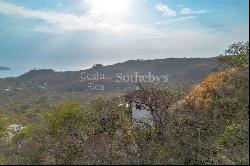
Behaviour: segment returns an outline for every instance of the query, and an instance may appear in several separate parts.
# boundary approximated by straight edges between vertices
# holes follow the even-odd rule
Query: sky
[[[227,46],[235,42],[249,40],[249,4],[248,0],[52,0],[0,0],[0,66],[6,66],[12,68],[26,69],[31,68],[51,68],[57,70],[75,70],[84,69],[100,63],[106,65],[133,59],[159,59],[171,57],[213,57],[223,53]]]

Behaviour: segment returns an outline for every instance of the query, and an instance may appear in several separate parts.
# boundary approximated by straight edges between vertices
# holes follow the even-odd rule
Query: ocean
[[[31,70],[32,69],[26,69],[19,67],[10,67],[9,66],[10,70],[0,70],[0,78],[15,77],[17,77]]]

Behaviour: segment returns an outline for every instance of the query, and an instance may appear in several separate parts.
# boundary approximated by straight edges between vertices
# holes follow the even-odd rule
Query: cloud
[[[130,10],[132,0],[85,0],[86,3],[91,6],[91,8],[88,12],[88,14],[98,17],[100,16],[105,17],[105,16],[110,18],[111,17],[115,16],[113,15],[120,16],[124,16],[128,14],[129,8]]]
[[[179,13],[181,14],[179,15],[184,15],[197,14],[202,14],[208,12],[205,10],[200,10],[194,11],[190,8],[185,7],[181,9]]]
[[[69,32],[83,31],[87,32],[92,31],[97,32],[110,33],[123,38],[162,38],[167,35],[166,29],[163,30],[157,26],[159,25],[186,20],[194,19],[197,18],[192,16],[172,18],[169,20],[157,23],[155,25],[143,24],[137,24],[125,22],[114,22],[106,21],[99,15],[91,14],[92,8],[83,15],[79,15],[64,13],[52,12],[44,10],[38,10],[30,9],[10,3],[4,3],[0,2],[0,13],[17,17],[20,17],[45,21],[45,23],[36,25],[34,29],[36,31],[47,33],[51,33],[58,34]],[[171,9],[166,5],[160,3],[156,5],[156,9],[164,13],[162,14],[169,17],[176,17],[177,15],[175,11]],[[183,8],[180,13],[183,15],[198,13],[202,13],[202,11],[193,11],[188,8]]]
[[[61,33],[79,31],[90,31],[107,32],[123,37],[142,37],[142,36],[151,38],[154,37],[159,37],[163,36],[160,30],[151,25],[143,25],[127,23],[124,22],[118,23],[107,22],[101,19],[103,18],[98,16],[93,15],[88,12],[85,14],[80,16],[72,14],[52,12],[41,10],[35,10],[29,9],[9,3],[0,3],[0,13],[7,15],[12,15],[14,16],[28,18],[42,20],[48,23],[45,25],[40,25],[34,28],[37,31],[51,33]]]
[[[238,25],[235,25],[235,29],[225,30],[229,28],[223,28],[223,30],[216,28],[207,28],[196,24],[188,27],[177,25],[165,26],[160,24],[166,24],[177,21],[194,19],[198,16],[178,16],[169,18],[166,22],[162,22],[157,24],[135,24],[124,22],[116,23],[103,21],[101,17],[94,17],[87,13],[83,15],[78,15],[63,13],[51,12],[43,10],[35,10],[29,9],[9,3],[0,3],[0,14],[4,14],[10,16],[20,17],[34,19],[42,20],[46,23],[37,24],[34,30],[36,31],[48,33],[60,33],[84,31],[85,32],[91,31],[112,34],[119,36],[119,38],[114,38],[110,35],[102,40],[100,36],[90,36],[97,39],[94,47],[92,42],[86,41],[86,43],[82,42],[83,37],[79,37],[81,33],[74,33],[77,35],[64,35],[52,36],[51,43],[47,41],[43,42],[47,44],[47,49],[43,47],[38,51],[28,43],[27,46],[26,52],[33,51],[37,52],[52,54],[57,51],[63,54],[75,52],[80,58],[85,50],[78,50],[87,48],[95,51],[92,55],[115,55],[111,57],[113,58],[116,56],[119,61],[121,57],[113,53],[117,50],[118,54],[123,55],[127,60],[138,56],[138,58],[152,58],[152,54],[156,58],[163,58],[167,56],[180,57],[187,56],[214,56],[220,53],[220,49],[225,47],[226,45],[238,40],[244,40],[249,34],[249,26],[237,28]],[[70,36],[72,41],[78,39],[79,41],[73,44],[66,42],[66,44],[58,46],[58,42],[54,49],[53,46],[53,42],[57,42],[58,38],[63,39]],[[72,51],[69,49],[69,45],[73,45]],[[11,40],[10,42],[11,47],[15,41]],[[20,44],[20,42],[16,42],[16,46]],[[125,38],[125,40],[118,40],[121,38]],[[48,52],[42,52],[45,50],[50,51]],[[4,40],[8,40],[7,36]],[[106,42],[107,40],[113,42]],[[41,42],[40,38],[38,41]]]
[[[186,20],[190,20],[195,19],[198,17],[196,16],[181,16],[183,17],[172,18],[166,21],[157,22],[156,24],[158,25],[165,24],[169,24],[175,22],[183,21]]]
[[[186,7],[183,6],[185,5],[179,4],[178,3],[177,8],[181,10],[179,11],[178,15],[177,12],[169,7],[169,6],[166,5],[161,3],[157,3],[155,7],[157,10],[162,12],[164,16],[171,17],[175,17],[179,15],[189,15],[202,14],[207,12],[207,10],[200,10],[194,11],[190,8]]]
[[[157,10],[163,12],[163,15],[169,17],[173,17],[177,15],[175,11],[166,5],[164,5],[160,3],[158,3],[155,7]]]
[[[59,3],[55,4],[55,7],[59,7],[63,6],[63,3]]]

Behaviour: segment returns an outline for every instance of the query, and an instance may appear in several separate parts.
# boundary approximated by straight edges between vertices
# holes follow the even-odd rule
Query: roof
[[[15,124],[11,124],[10,126],[9,124],[9,128],[16,128],[21,127],[21,125]]]

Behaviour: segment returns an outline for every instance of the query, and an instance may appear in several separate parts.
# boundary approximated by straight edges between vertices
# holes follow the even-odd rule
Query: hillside
[[[144,164],[208,165],[237,164],[244,165],[249,163],[249,61],[248,54],[239,54],[219,57],[218,60],[225,63],[221,66],[216,66],[215,59],[171,59],[146,61],[140,60],[126,62],[109,66],[95,65],[91,68],[83,71],[57,72],[53,70],[33,70],[17,78],[9,78],[0,80],[2,87],[8,87],[0,93],[0,111],[2,117],[0,123],[0,133],[2,133],[2,163],[13,164],[66,164],[70,165],[79,164],[138,164]],[[141,74],[150,72],[155,75],[164,75],[167,71],[172,81],[164,82],[165,86],[160,85],[154,86],[146,84],[138,84],[139,89],[126,91],[114,90],[115,84],[114,74],[118,72],[134,74],[134,69]],[[97,94],[80,88],[88,81],[76,79],[82,73],[99,73],[95,75],[91,75],[91,81],[110,83],[110,87]],[[15,123],[26,126],[19,131],[10,132],[5,126]],[[189,81],[190,89],[183,92],[183,82]],[[127,87],[131,82],[124,82]],[[13,137],[9,142],[9,136]],[[161,79],[166,77],[157,77]]]
[[[249,0],[82,0],[0,0],[0,165],[140,165],[249,165]]]
[[[0,80],[0,89],[5,89],[11,86],[13,88],[18,86],[22,86],[22,88],[29,87],[40,87],[46,84],[46,88],[51,91],[65,92],[71,92],[73,91],[78,92],[89,91],[88,84],[93,83],[100,84],[105,86],[104,91],[122,90],[126,87],[132,87],[138,84],[136,83],[132,83],[132,81],[128,83],[125,82],[119,83],[116,82],[117,74],[122,73],[124,76],[129,75],[134,75],[136,71],[138,74],[145,75],[150,72],[152,75],[159,76],[164,75],[168,75],[168,83],[174,85],[172,84],[187,85],[185,86],[191,85],[197,83],[205,77],[209,73],[216,70],[217,66],[215,63],[214,58],[167,58],[169,59],[143,60],[132,60],[112,65],[106,66],[95,67],[88,69],[80,71],[75,71],[57,72],[51,69],[32,70],[16,78],[4,79]],[[92,80],[81,80],[81,73],[90,74],[95,76],[90,76]],[[104,75],[104,79],[96,79],[96,74]]]
[[[38,126],[34,125],[30,126],[25,130],[17,135],[13,141],[18,145],[18,154],[8,157],[7,163],[46,164],[148,164],[170,164],[201,165],[210,164],[214,165],[233,164],[247,164],[249,160],[248,150],[249,148],[249,111],[248,107],[249,103],[249,67],[241,69],[229,68],[211,74],[198,84],[186,95],[179,95],[178,92],[152,88],[142,88],[138,90],[119,97],[101,97],[94,99],[89,103],[82,104],[66,104],[64,103],[52,108]],[[134,100],[135,98],[139,98],[141,102],[146,104],[150,110],[154,120],[154,127],[137,128],[131,126],[131,111],[124,105]],[[24,115],[30,116],[34,119],[39,118],[30,111],[25,111]],[[16,160],[11,160],[14,156]]]
[[[161,78],[161,79],[158,85],[156,81],[150,84],[148,79],[146,83],[142,83],[143,86],[153,86],[163,88],[177,88],[183,91],[187,91],[189,88],[198,83],[210,73],[216,70],[217,66],[214,58],[166,58],[168,59],[144,60],[130,60],[125,62],[107,66],[97,65],[93,66],[92,68],[80,71],[71,71],[59,72],[49,69],[32,70],[16,78],[12,78],[0,79],[0,112],[17,112],[21,113],[27,109],[32,108],[38,111],[43,109],[47,110],[49,106],[52,106],[58,102],[62,101],[87,101],[91,98],[99,95],[110,96],[124,94],[135,89],[138,85],[138,83],[131,80],[128,82],[123,81],[121,82],[116,82],[118,72],[124,75],[135,75],[135,71],[140,75],[147,75],[149,71],[153,76],[165,76],[167,73],[167,82]],[[81,73],[90,74],[91,81],[87,79],[83,80],[81,78]],[[97,88],[93,90],[88,86],[94,84]],[[105,75],[102,80],[101,75]]]
[[[230,68],[210,75],[194,88],[189,94],[182,98],[170,113],[176,123],[174,123],[168,127],[176,129],[176,135],[180,136],[184,146],[187,144],[188,148],[181,152],[189,154],[193,150],[193,154],[189,156],[190,160],[200,160],[201,163],[226,164],[247,164],[249,161],[249,104],[249,67],[242,69]]]

